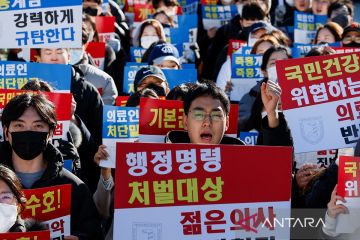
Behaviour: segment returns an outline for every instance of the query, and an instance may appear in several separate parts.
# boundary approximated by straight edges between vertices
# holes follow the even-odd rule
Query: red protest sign
[[[137,22],[141,22],[149,18],[149,15],[152,15],[155,11],[155,10],[151,4],[135,4],[134,7],[134,21]]]
[[[0,233],[0,240],[49,240],[50,238],[50,231],[37,231],[33,232],[22,232],[4,233]]]
[[[114,234],[116,239],[125,239],[132,234],[131,229],[140,233],[143,228],[147,227],[157,234],[157,230],[162,229],[161,235],[166,239],[216,239],[234,236],[234,231],[240,231],[236,234],[249,234],[253,237],[288,235],[280,239],[289,238],[289,231],[284,228],[280,229],[266,224],[266,219],[290,215],[292,149],[287,147],[258,147],[222,145],[176,144],[131,143],[117,143],[117,161],[116,175],[123,177],[115,181],[115,211]],[[272,164],[272,170],[267,169],[269,160]],[[129,225],[136,222],[144,223],[139,225]],[[259,176],[265,180],[259,182]],[[209,223],[216,220],[218,224]],[[171,234],[176,237],[170,238]]]
[[[122,106],[125,107],[127,102],[129,98],[129,96],[118,96],[116,99],[116,104],[114,105],[118,106]]]
[[[359,198],[360,196],[360,181],[359,183],[360,175],[360,157],[340,156],[339,160],[338,181],[337,194],[343,197],[355,197]]]
[[[183,130],[183,102],[175,100],[162,100],[146,98],[141,98],[140,103],[140,127],[139,131],[140,135],[166,135],[169,131],[174,130]],[[232,104],[229,115],[229,127],[225,134],[237,135],[237,128],[238,108],[238,104]]]
[[[4,89],[0,89],[0,109],[3,109],[10,100],[16,96],[20,95],[27,92],[30,92],[34,94],[41,94],[46,95],[47,99],[49,100],[54,104],[57,117],[57,120],[61,121],[70,120],[71,118],[71,109],[72,95],[69,93],[64,93],[42,92],[26,91],[20,90]]]
[[[113,16],[97,16],[95,17],[96,29],[99,35],[99,41],[102,42],[106,42],[114,36],[115,28],[115,17]]]
[[[277,73],[282,90],[282,106],[283,110],[315,105],[360,96],[360,72],[359,59],[360,53],[353,53],[349,54],[342,54],[303,58],[277,61],[276,64]]]
[[[105,53],[105,43],[103,42],[90,42],[86,44],[86,46],[85,51],[92,56],[93,59],[97,67],[103,70],[104,69]]]
[[[246,45],[246,41],[234,39],[230,39],[229,41],[228,48],[228,55],[231,56],[232,54],[243,46]]]
[[[21,216],[24,218],[32,218],[43,222],[47,224],[50,231],[51,238],[62,237],[71,235],[70,234],[70,229],[71,221],[70,217],[71,209],[71,184],[67,184],[61,185],[35,189],[27,189],[23,191],[27,200],[25,209]]]

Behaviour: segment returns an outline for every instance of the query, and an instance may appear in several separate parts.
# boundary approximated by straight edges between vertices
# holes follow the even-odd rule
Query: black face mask
[[[349,25],[349,22],[348,17],[342,14],[340,14],[331,19],[333,22],[337,23],[343,28],[344,28]]]
[[[21,159],[26,160],[31,160],[38,156],[39,155],[46,149],[47,145],[47,140],[48,132],[26,131],[22,131],[20,132],[12,132],[10,133],[12,137],[12,143],[11,145],[13,150]]]
[[[357,43],[352,41],[351,43],[347,44],[343,44],[343,47],[360,47],[360,43]]]
[[[155,84],[151,83],[153,84],[149,84],[149,85],[145,87],[153,90],[154,90],[158,96],[166,96],[166,94],[164,88]]]
[[[247,27],[244,27],[242,28],[241,35],[243,35],[245,38],[247,40],[250,34],[252,28],[251,27],[251,26]]]
[[[91,16],[97,16],[98,14],[98,9],[96,8],[86,7],[88,8],[84,8],[83,11],[85,13]]]

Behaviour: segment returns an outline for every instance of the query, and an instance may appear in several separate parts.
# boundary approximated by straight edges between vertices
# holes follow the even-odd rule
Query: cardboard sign
[[[295,11],[294,24],[294,42],[297,43],[310,44],[315,37],[318,27],[325,24],[327,20],[327,16],[325,15],[317,15]]]
[[[51,237],[53,240],[61,238],[65,236],[69,236],[71,232],[70,228],[71,224],[70,220],[71,204],[71,184],[67,184],[65,185],[61,185],[43,188],[33,189],[27,189],[23,191],[27,200],[26,207],[22,215],[23,218],[32,218],[37,220],[43,222],[47,223],[50,231]]]
[[[237,6],[234,4],[231,5],[226,6],[214,5],[203,5],[202,8],[202,19],[205,31],[206,30],[213,28],[218,28],[228,23],[234,16],[238,14]]]
[[[173,239],[177,240],[194,239],[206,240],[211,239],[224,239],[243,238],[290,239],[290,230],[288,226],[280,227],[273,224],[275,218],[279,219],[290,216],[291,176],[292,149],[287,147],[257,147],[226,145],[127,143],[117,143],[117,162],[116,175],[122,178],[116,178],[115,191],[114,239],[120,240],[125,239],[146,239],[150,236],[155,239]],[[268,165],[270,160],[273,168],[269,172]],[[259,181],[259,174],[266,181]]]
[[[23,62],[19,62],[5,61],[0,63],[0,89],[20,89],[29,81],[37,79],[44,81],[48,83],[54,88],[55,92],[70,92],[71,76],[71,65],[55,64],[31,63]]]
[[[116,150],[116,142],[133,142],[137,140],[139,136],[139,108],[135,107],[128,107],[106,106],[105,104],[103,111],[103,144],[107,146],[107,151],[110,155],[108,160],[100,161],[100,167],[115,168]]]
[[[106,42],[110,39],[114,39],[115,37],[115,17],[113,16],[97,16],[95,17],[96,29],[97,30],[99,37],[99,41],[102,42]]]
[[[146,98],[140,98],[140,135],[139,142],[158,142],[162,143],[167,133],[172,130],[184,130],[183,121],[183,102],[175,100],[162,100]],[[229,127],[225,134],[233,137],[237,137],[237,132],[238,104],[232,104],[230,109],[229,118]]]
[[[99,69],[104,70],[105,56],[105,43],[103,42],[90,42],[88,43],[87,43],[85,51],[92,56],[93,59],[96,65]]]
[[[57,139],[62,139],[67,140],[67,133],[69,130],[70,121],[71,117],[71,110],[72,96],[70,93],[66,93],[36,92],[31,92],[34,94],[44,94],[48,100],[52,102],[55,107],[56,116],[58,123],[54,131],[53,138],[53,142],[56,144]],[[20,95],[26,92],[30,92],[31,91],[8,90],[0,89],[0,120],[4,108],[9,101],[16,96]],[[0,140],[2,140],[3,136],[2,126],[0,126]]]
[[[231,60],[231,80],[234,86],[232,91],[230,97],[232,101],[238,101],[254,87],[257,83],[263,79],[263,75],[261,71],[262,56],[253,54],[245,54],[233,53]]]
[[[50,238],[50,231],[37,231],[33,232],[20,232],[4,233],[0,233],[0,240],[49,240]]]
[[[14,0],[3,1],[0,7],[0,19],[2,19],[0,23],[0,44],[2,48],[27,48],[31,47],[38,48],[52,47],[61,48],[80,48],[82,45],[82,27],[82,0],[76,0],[50,1],[32,0],[24,1]]]
[[[339,214],[337,218],[336,233],[353,233],[360,228],[360,224],[358,220],[360,216],[360,208],[359,210],[360,202],[360,158],[358,157],[340,156],[339,161],[338,183],[337,190],[337,194],[345,198],[346,204],[338,200],[337,204],[342,204],[346,206],[349,210],[349,214]]]
[[[359,59],[360,53],[341,54],[277,61],[276,66],[280,85],[282,89],[281,101],[283,110],[289,125],[291,129],[294,142],[295,153],[306,152],[312,152],[321,150],[345,148],[354,146],[357,142],[359,130],[358,119],[360,119],[359,113],[360,105],[360,74]]]

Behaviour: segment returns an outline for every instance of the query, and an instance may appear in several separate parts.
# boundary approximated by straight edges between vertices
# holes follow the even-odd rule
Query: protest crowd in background
[[[0,239],[132,240],[149,239],[226,239],[230,240],[315,239],[360,239],[360,23],[355,21],[356,3],[349,0],[218,0],[7,0],[0,3]]]

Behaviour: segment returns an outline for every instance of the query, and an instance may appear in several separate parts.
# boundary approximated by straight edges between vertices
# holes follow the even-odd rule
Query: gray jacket
[[[114,105],[116,99],[118,95],[118,92],[116,86],[112,77],[103,71],[89,64],[79,64],[78,66],[84,75],[84,79],[89,82],[93,84],[98,90],[105,105]]]

